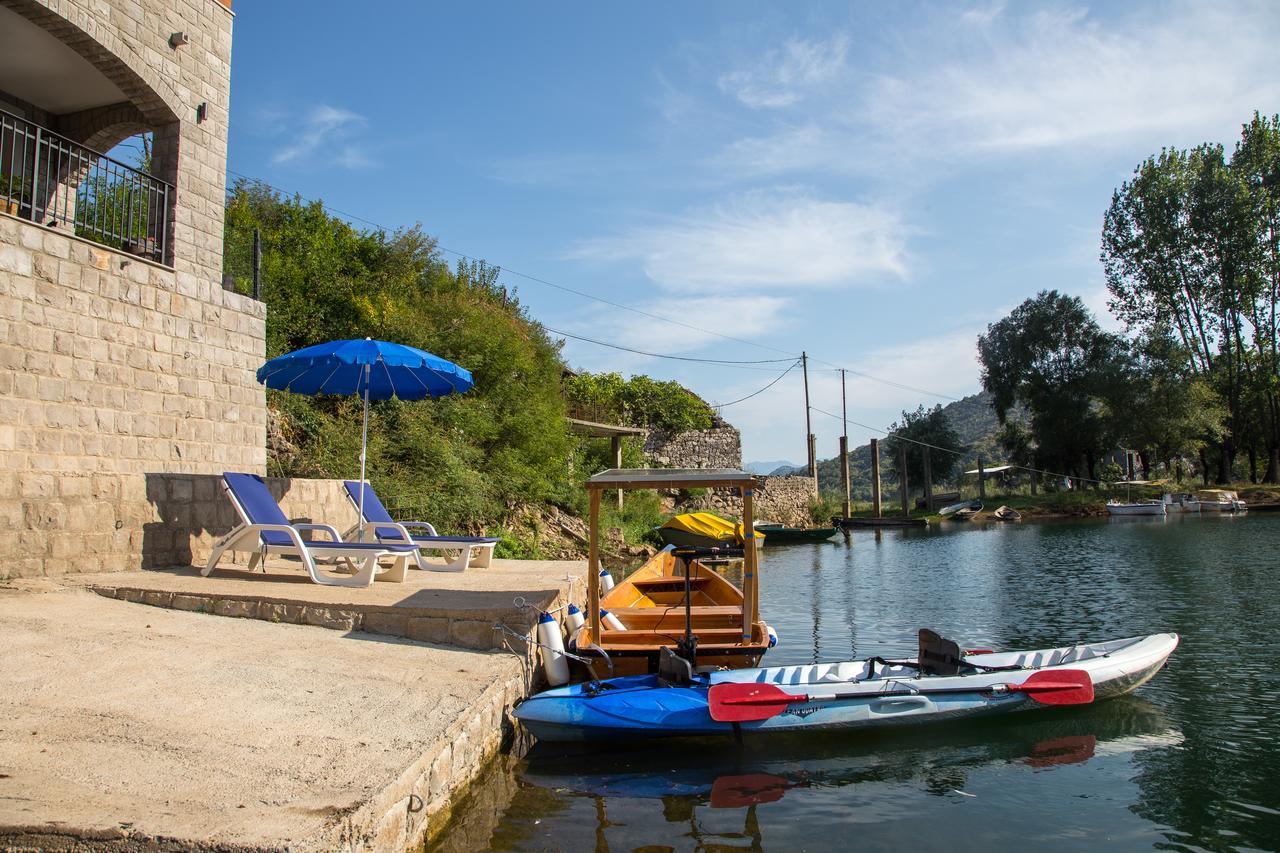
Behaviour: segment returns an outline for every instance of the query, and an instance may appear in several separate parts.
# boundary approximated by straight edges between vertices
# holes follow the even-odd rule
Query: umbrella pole
[[[369,383],[370,365],[365,364],[364,372],[363,415],[362,436],[362,446],[360,458],[361,468],[360,474],[361,486],[358,510],[359,514],[358,523],[362,528],[365,521],[364,508],[367,449],[368,416],[369,412]]]

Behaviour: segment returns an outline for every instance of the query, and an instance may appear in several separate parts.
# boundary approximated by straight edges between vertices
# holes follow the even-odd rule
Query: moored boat
[[[912,660],[888,661],[877,658],[836,663],[732,670],[697,675],[682,684],[650,674],[561,687],[528,698],[514,714],[538,739],[549,741],[581,741],[644,737],[704,736],[813,730],[840,730],[953,721],[962,718],[1014,712],[1060,704],[1082,704],[1131,692],[1156,674],[1179,643],[1177,634],[1160,634],[1031,651],[995,653],[962,652],[948,641],[928,642],[922,630],[921,655]]]
[[[1166,516],[1166,506],[1163,500],[1153,500],[1133,502],[1121,502],[1110,499],[1107,503],[1108,514],[1115,516]]]
[[[767,543],[771,545],[799,544],[821,542],[831,539],[837,532],[836,527],[818,528],[807,528],[787,527],[777,523],[756,523],[756,530],[765,535]]]
[[[999,520],[1008,521],[1020,521],[1022,517],[1020,512],[1006,505],[1002,505],[993,512],[992,517]]]
[[[939,515],[950,518],[954,520],[969,520],[984,508],[983,502],[976,500],[971,501],[966,501],[946,506],[939,510]]]
[[[662,647],[676,647],[689,619],[691,632],[697,639],[696,654],[699,664],[729,667],[755,666],[770,646],[768,628],[762,620],[754,620],[748,628],[749,640],[743,641],[744,597],[741,590],[699,559],[682,559],[674,546],[668,546],[600,597],[600,607],[613,618],[602,624],[599,642],[589,643],[590,625],[584,625],[571,634],[569,651],[595,659],[601,649],[607,657],[603,664],[614,676],[656,672]],[[689,575],[690,605],[686,614],[685,599],[685,565]]]
[[[1223,513],[1242,512],[1247,510],[1247,503],[1240,499],[1235,491],[1216,489],[1205,489],[1195,492],[1194,501],[1200,512],[1219,512]]]
[[[654,530],[665,545],[680,547],[712,547],[735,546],[741,547],[744,541],[742,525],[722,518],[712,513],[698,512],[676,515]],[[761,531],[760,525],[756,525],[756,530]]]

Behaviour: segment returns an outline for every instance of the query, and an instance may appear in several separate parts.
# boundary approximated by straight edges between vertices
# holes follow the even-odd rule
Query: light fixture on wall
[[[201,102],[196,108],[196,119],[198,124],[204,122],[207,117],[207,102]]]
[[[185,32],[179,31],[173,33],[169,39],[169,44],[171,48],[176,49],[189,43],[189,39]]]

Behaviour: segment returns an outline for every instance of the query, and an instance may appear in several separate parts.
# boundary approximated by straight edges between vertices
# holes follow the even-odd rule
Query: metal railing
[[[175,190],[169,183],[111,158],[10,113],[0,110],[0,210],[43,225],[73,229],[77,236],[160,263],[166,263],[168,243],[172,229],[170,204]]]

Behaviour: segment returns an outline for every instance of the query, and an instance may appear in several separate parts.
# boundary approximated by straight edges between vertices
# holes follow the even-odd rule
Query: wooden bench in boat
[[[615,646],[645,644],[653,644],[655,638],[653,629],[643,630],[603,630],[602,644],[606,649]],[[721,628],[712,628],[694,627],[700,646],[721,644],[734,645],[740,644],[742,632],[740,628],[733,627]],[[676,630],[683,630],[673,625],[668,629],[673,635],[669,643],[674,641]]]
[[[667,605],[618,607],[613,608],[609,611],[616,616],[630,629],[666,627],[683,629],[685,617],[685,610],[682,604]],[[734,605],[696,605],[691,608],[692,623],[697,630],[703,627],[714,628],[740,627],[742,619],[742,607]]]

